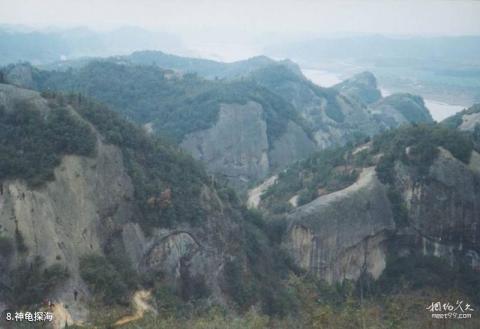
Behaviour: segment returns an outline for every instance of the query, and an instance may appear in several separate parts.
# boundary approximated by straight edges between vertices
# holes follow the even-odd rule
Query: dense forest
[[[0,180],[20,178],[24,179],[33,186],[39,185],[48,180],[53,179],[53,170],[59,163],[63,155],[81,155],[92,156],[95,151],[96,138],[90,127],[78,117],[76,113],[67,107],[62,99],[54,105],[52,110],[47,113],[42,113],[31,109],[31,105],[27,102],[21,102],[14,104],[14,111],[8,111],[0,106]]]
[[[241,79],[232,81],[203,79],[192,73],[183,74],[153,66],[132,65],[113,60],[93,61],[78,69],[71,69],[64,71],[45,71],[32,68],[35,88],[45,91],[59,91],[81,93],[109,105],[112,109],[139,124],[152,124],[154,131],[178,143],[189,133],[211,127],[217,120],[221,103],[237,103],[244,104],[249,101],[257,102],[262,105],[267,126],[267,134],[270,142],[276,140],[285,130],[289,119],[304,126],[298,115],[289,103],[251,79]]]

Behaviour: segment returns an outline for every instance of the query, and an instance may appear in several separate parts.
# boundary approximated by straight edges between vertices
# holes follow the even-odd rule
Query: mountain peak
[[[375,88],[377,88],[377,81],[375,76],[372,72],[368,71],[364,71],[355,75],[350,79],[351,81],[356,83]]]
[[[359,73],[348,79],[334,86],[333,88],[346,95],[356,100],[368,105],[373,103],[377,101],[381,98],[381,93],[379,89],[378,89],[376,77],[369,71],[366,71]]]

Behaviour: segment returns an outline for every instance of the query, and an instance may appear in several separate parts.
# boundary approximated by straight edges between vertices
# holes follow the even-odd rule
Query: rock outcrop
[[[192,133],[186,136],[180,145],[188,151],[197,159],[206,164],[210,172],[226,177],[238,191],[244,191],[252,182],[263,179],[273,170],[283,168],[294,161],[306,157],[315,150],[315,143],[308,137],[303,129],[293,122],[289,121],[285,132],[270,145],[267,133],[267,124],[264,118],[266,113],[260,104],[252,101],[244,105],[236,104],[221,104],[218,121],[213,127]]]
[[[254,80],[280,96],[286,101],[292,104],[299,114],[311,128],[318,150],[333,146],[343,145],[361,136],[372,136],[386,129],[398,127],[403,124],[418,123],[432,123],[433,120],[421,97],[408,94],[396,94],[382,98],[374,76],[369,72],[363,72],[331,88],[323,88],[312,83],[303,76],[283,65],[277,63],[254,71],[251,75]]]
[[[297,264],[307,272],[331,283],[346,280],[356,280],[365,273],[377,280],[387,266],[387,255],[392,259],[403,257],[440,257],[450,265],[469,264],[472,269],[480,271],[480,239],[478,227],[480,223],[480,156],[474,147],[468,157],[456,153],[456,146],[446,144],[453,153],[437,143],[435,155],[431,160],[403,160],[401,155],[389,162],[392,155],[381,153],[399,145],[391,144],[380,150],[374,147],[378,140],[336,153],[342,160],[343,165],[335,167],[329,172],[329,161],[333,156],[324,151],[286,169],[284,173],[272,177],[250,191],[249,206],[263,210],[270,215],[272,221],[286,219],[288,227],[283,243]],[[428,127],[407,128],[408,134],[399,129],[398,134],[383,140],[393,143],[416,131],[428,131],[431,135],[441,132],[453,141],[465,134],[453,131],[445,132],[444,127]],[[343,189],[328,188],[327,182],[339,180],[339,173],[347,174],[360,171],[359,177]],[[415,140],[412,148],[432,138],[426,135],[424,140]],[[412,156],[410,146],[404,149],[406,157]],[[362,163],[358,159],[369,159]],[[300,196],[304,200],[298,203]]]
[[[366,105],[372,104],[376,102],[382,98],[381,92],[378,88],[376,78],[372,73],[367,71],[358,74],[332,87],[337,90],[341,93],[357,101]]]
[[[446,149],[440,149],[440,154],[430,168],[428,178],[419,183],[413,179],[408,167],[398,165],[396,169],[396,185],[400,190],[408,210],[409,227],[404,233],[412,243],[406,247],[421,250],[423,254],[445,258],[450,264],[454,264],[458,261],[467,257],[473,266],[478,266],[480,258],[480,233],[478,227],[480,223],[480,187],[479,164],[475,160],[479,154],[473,150],[469,166],[454,158]]]
[[[480,127],[480,104],[475,104],[469,108],[462,111],[442,121],[442,124],[452,128],[456,128],[463,131],[475,131],[476,127]]]
[[[313,274],[330,282],[341,281],[345,279],[356,280],[364,270],[376,278],[380,275],[386,264],[385,257],[386,253],[385,244],[388,232],[394,230],[394,222],[385,188],[376,178],[375,169],[372,167],[364,169],[357,182],[345,189],[322,196],[307,204],[297,208],[287,216],[289,223],[287,245],[298,265]]]
[[[432,117],[425,105],[423,99],[419,96],[408,94],[399,94],[401,93],[388,96],[371,105],[371,113],[387,126],[387,128],[394,128],[404,124],[432,123],[434,122]]]
[[[79,260],[81,256],[93,253],[101,254],[105,243],[115,230],[121,229],[123,223],[133,219],[134,215],[133,203],[129,202],[133,196],[133,189],[130,179],[123,168],[121,151],[114,146],[106,145],[99,141],[97,158],[90,158],[75,156],[66,156],[55,170],[55,180],[40,188],[32,189],[24,182],[18,180],[1,182],[3,193],[0,197],[0,223],[3,235],[15,241],[16,232],[22,236],[27,250],[25,255],[17,252],[12,260],[12,267],[24,260],[29,262],[39,255],[45,260],[46,266],[57,264],[67,267],[70,274],[68,281],[51,296],[44,296],[71,306],[70,311],[75,320],[85,320],[86,310],[81,304],[74,302],[74,290],[79,291],[82,297],[89,296],[89,292],[79,276]]]
[[[230,104],[221,104],[218,121],[213,127],[187,135],[180,145],[196,158],[205,163],[211,172],[224,175],[239,188],[245,187],[250,181],[267,176],[270,167],[268,153],[269,149],[266,123],[263,117],[263,109],[259,103],[249,102],[244,105]]]
[[[45,266],[58,265],[68,269],[69,278],[43,298],[52,300],[58,305],[69,305],[63,316],[69,324],[85,322],[88,317],[88,310],[85,304],[91,297],[91,292],[80,276],[80,258],[92,254],[107,256],[114,249],[134,271],[164,273],[164,279],[174,287],[179,287],[196,282],[205,286],[211,293],[211,298],[220,303],[226,303],[227,298],[221,287],[223,263],[233,257],[242,258],[242,251],[239,247],[241,234],[240,211],[219,196],[214,188],[204,184],[199,192],[200,205],[204,211],[201,226],[184,222],[168,227],[150,227],[146,234],[142,225],[142,215],[136,202],[135,186],[125,163],[124,150],[115,145],[109,144],[97,130],[96,154],[91,156],[65,155],[55,168],[53,178],[39,186],[33,187],[21,179],[6,179],[0,182],[0,236],[14,242],[21,238],[23,245],[21,250],[14,247],[7,260],[0,253],[0,284],[4,283],[6,273],[22,263],[31,263],[37,256],[45,260]],[[0,84],[0,103],[8,112],[16,109],[9,105],[19,100],[27,101],[31,111],[50,112],[49,101],[41,97],[40,93]],[[174,190],[170,202],[178,202],[181,195]],[[7,304],[0,292],[0,306]],[[163,191],[161,197],[169,193]]]

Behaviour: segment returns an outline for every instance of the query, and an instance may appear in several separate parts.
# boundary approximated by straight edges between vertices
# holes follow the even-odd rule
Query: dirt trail
[[[76,325],[81,325],[81,322],[77,321],[77,322],[73,321],[72,317],[69,311],[65,307],[63,303],[56,303],[51,311],[53,314],[53,321],[52,325],[54,329],[60,329],[64,328],[66,324],[71,325],[75,324]]]
[[[132,299],[133,309],[134,307],[134,313],[130,315],[127,315],[121,318],[114,323],[113,326],[116,327],[122,326],[131,322],[141,319],[147,311],[150,311],[156,313],[156,311],[151,305],[147,304],[151,297],[150,291],[142,290],[138,290],[134,295]]]
[[[278,176],[276,175],[269,178],[263,182],[263,183],[256,187],[248,191],[248,195],[247,206],[250,208],[257,208],[261,200],[261,195],[271,186],[275,183],[278,178]]]

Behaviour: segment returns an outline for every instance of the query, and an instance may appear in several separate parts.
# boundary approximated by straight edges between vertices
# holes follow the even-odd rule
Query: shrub
[[[298,206],[300,206],[308,203],[315,199],[315,198],[317,195],[317,194],[316,190],[312,189],[304,189],[299,193],[298,200]]]
[[[121,303],[125,301],[125,298],[128,292],[127,286],[124,282],[121,276],[110,262],[102,256],[96,255],[88,255],[80,258],[80,274],[83,280],[87,283],[94,293],[101,297],[105,304]]]
[[[64,108],[55,107],[45,116],[28,102],[24,101],[13,104],[14,109],[8,112],[0,107],[0,180],[10,178],[17,178],[24,179],[32,186],[40,185],[53,178],[53,170],[59,163],[61,156],[65,154],[92,155],[95,149],[96,138],[89,126]]]
[[[453,156],[464,163],[468,164],[473,146],[473,135],[455,130],[439,125],[419,125],[417,126],[408,126],[387,132],[375,138],[373,145],[373,151],[383,153],[383,157],[378,164],[376,169],[380,179],[383,183],[393,183],[393,168],[396,161],[399,161],[417,170],[420,179],[426,176],[431,165],[437,156],[439,147],[443,147],[452,153]],[[409,151],[407,155],[407,147]]]
[[[252,300],[252,289],[248,287],[243,274],[243,270],[241,265],[238,260],[229,260],[225,262],[224,271],[224,276],[226,289],[228,293],[232,298],[241,308],[246,308]]]
[[[44,267],[44,261],[41,257],[37,257],[30,263],[22,263],[16,268],[10,271],[9,276],[11,280],[8,285],[8,290],[6,293],[11,303],[16,306],[23,306],[34,305],[39,303],[58,285],[65,281],[69,276],[68,270],[62,266],[58,264],[53,265],[49,267]]]
[[[170,315],[174,314],[179,315],[183,308],[183,303],[180,297],[176,293],[174,289],[170,286],[164,285],[166,284],[157,283],[154,290],[154,295],[158,310],[161,314]]]
[[[152,227],[171,227],[180,222],[187,222],[194,225],[201,223],[205,216],[206,211],[200,201],[200,192],[203,186],[208,184],[208,178],[202,167],[189,155],[161,139],[149,136],[141,129],[123,119],[117,114],[100,105],[84,99],[79,94],[69,100],[81,116],[93,124],[100,133],[107,138],[107,142],[116,145],[122,149],[124,164],[133,183],[135,190],[135,201],[140,211],[139,222],[144,227],[146,232],[150,232]],[[170,190],[169,200],[160,201],[162,192]]]
[[[348,146],[328,149],[315,153],[305,160],[297,162],[284,171],[279,174],[276,183],[271,186],[267,190],[262,196],[262,204],[271,212],[276,214],[289,211],[291,208],[289,201],[292,197],[298,194],[298,205],[306,204],[316,198],[318,194],[317,190],[321,188],[331,192],[345,188],[354,182],[358,176],[358,172],[352,168],[354,160],[350,153],[353,146]]]

